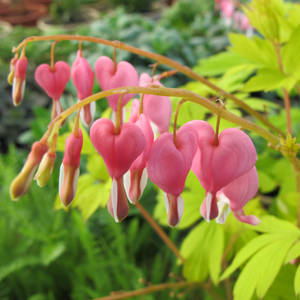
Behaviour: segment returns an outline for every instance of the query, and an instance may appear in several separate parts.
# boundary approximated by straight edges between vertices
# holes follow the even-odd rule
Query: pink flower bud
[[[140,105],[139,100],[135,99],[132,105],[131,115],[128,121],[131,121],[141,129],[144,135],[145,139],[145,146],[143,151],[135,160],[130,167],[129,171],[125,173],[124,178],[124,184],[127,196],[130,202],[134,204],[139,200],[146,186],[148,177],[146,167],[146,163],[148,156],[150,150],[154,140],[154,135],[148,119],[146,115],[142,114],[138,117],[139,107]]]
[[[81,56],[81,53],[78,49],[77,56],[72,67],[71,73],[74,84],[77,90],[78,100],[82,100],[92,95],[93,94],[94,74],[92,69],[89,64],[85,58]],[[89,127],[93,121],[96,109],[95,102],[85,105],[81,111],[81,119],[85,126]]]
[[[44,145],[40,142],[35,142],[32,146],[31,150],[21,172],[19,174],[12,182],[10,188],[10,195],[12,200],[17,200],[21,197],[27,193],[30,188],[33,175],[38,166],[41,161],[43,156],[48,150],[48,146]]]
[[[143,106],[143,113],[149,118],[150,122],[154,123],[157,127],[160,134],[170,131],[169,130],[170,121],[172,113],[172,106],[170,98],[165,96],[149,95],[144,95]],[[143,73],[140,77],[139,85],[142,87],[147,87],[151,86],[151,81],[153,85],[164,86],[158,81],[152,81],[151,77],[147,73]]]
[[[95,67],[95,73],[100,86],[103,91],[111,89],[120,87],[133,86],[138,86],[139,81],[138,74],[134,67],[129,63],[125,61],[122,61],[117,64],[116,71],[115,68],[114,63],[110,58],[105,56],[101,56],[97,61]],[[117,111],[118,102],[120,95],[116,94],[107,97],[110,107],[115,111]],[[125,94],[122,99],[122,106],[125,106],[131,98],[133,98],[134,94]]]
[[[27,58],[25,57],[17,60],[15,66],[15,70],[13,82],[12,96],[14,105],[17,106],[20,104],[23,98],[25,89],[26,79],[26,78]]]
[[[127,205],[124,200],[126,196],[123,185],[123,175],[127,172],[134,161],[142,152],[145,146],[145,138],[140,128],[134,124],[130,123],[126,123],[122,125],[118,134],[115,133],[115,127],[112,121],[108,119],[99,119],[93,123],[90,132],[91,141],[96,149],[102,157],[107,168],[109,174],[113,180],[112,188],[110,196],[109,209],[110,213],[113,215],[116,222],[120,222],[125,218],[124,214],[127,210]]]
[[[40,187],[44,187],[48,182],[50,178],[53,171],[54,166],[56,158],[56,154],[54,153],[49,153],[49,150],[43,157],[41,162],[39,166],[36,174],[34,178],[36,181],[37,179],[37,183]]]
[[[18,59],[18,57],[16,54],[15,56],[12,60],[11,58],[10,67],[10,72],[8,76],[7,80],[10,85],[13,85],[13,83],[16,67],[16,63]]]
[[[203,217],[208,221],[218,217],[218,209],[216,201],[216,193],[231,182],[250,171],[255,164],[257,157],[255,148],[250,138],[241,130],[234,128],[230,128],[223,130],[219,136],[219,141],[217,146],[213,145],[215,135],[213,127],[207,122],[198,120],[190,122],[198,129],[199,139],[199,148],[195,156],[192,167],[192,170],[195,174],[206,191],[206,196],[201,206],[200,211]]]
[[[146,165],[149,177],[153,183],[163,190],[166,194],[165,199],[166,208],[168,213],[168,221],[170,226],[177,226],[180,221],[183,211],[184,206],[181,194],[184,188],[186,178],[191,168],[193,159],[198,147],[198,136],[196,128],[189,122],[182,126],[177,133],[177,147],[174,143],[173,136],[171,133],[163,133],[152,145]]]
[[[60,168],[59,183],[59,193],[62,203],[65,207],[69,206],[75,197],[78,183],[78,179],[80,174],[80,156],[83,143],[83,137],[81,129],[79,129],[78,136],[77,138],[74,133],[70,134],[65,143],[65,152],[64,156],[63,161]]]

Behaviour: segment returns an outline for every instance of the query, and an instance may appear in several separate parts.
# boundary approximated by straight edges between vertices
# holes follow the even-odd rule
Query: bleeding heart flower
[[[111,192],[108,205],[109,212],[114,218],[116,222],[120,222],[128,215],[129,207],[123,184],[123,175],[127,172],[134,161],[142,152],[145,146],[145,138],[143,133],[139,127],[131,123],[126,123],[121,125],[119,134],[115,134],[115,126],[111,120],[103,118],[104,119],[99,119],[93,123],[90,132],[91,141],[96,149],[102,157],[107,168],[109,174],[113,180]]]
[[[168,217],[168,224],[173,227],[178,225],[183,214],[184,204],[181,195],[184,188],[186,178],[191,168],[193,159],[198,147],[198,134],[196,128],[189,122],[184,125],[178,130],[176,135],[177,139],[177,147],[174,143],[173,135],[170,133],[164,133],[154,142],[151,148],[146,165],[149,177],[153,183],[163,190],[167,194],[164,196]]]
[[[76,58],[72,66],[71,75],[72,75],[72,79],[77,90],[78,100],[82,100],[92,95],[93,94],[94,74],[92,69],[86,59],[81,55],[81,51],[78,50]],[[82,108],[81,113],[81,119],[85,126],[89,127],[93,121],[96,109],[95,102],[86,105]]]
[[[169,128],[172,111],[172,106],[170,98],[165,96],[149,95],[145,94],[143,102],[143,113],[149,118],[150,122],[154,123],[157,127],[160,134],[164,133],[169,131]],[[153,85],[164,86],[158,81],[152,81],[151,77],[147,73],[142,73],[140,77],[140,81],[139,85],[142,87],[147,87],[151,86],[151,81]]]
[[[245,216],[243,208],[256,194],[258,189],[258,175],[255,165],[250,171],[236,179],[223,188],[217,193],[219,213],[218,217],[216,218],[216,222],[219,223],[224,224],[229,213],[232,211],[237,219],[242,222],[254,225],[258,225],[261,221],[255,216],[251,215]]]
[[[13,87],[12,91],[13,105],[18,106],[21,102],[23,98],[25,89],[26,81],[26,77],[27,59],[26,57],[18,59],[15,63],[15,68],[13,71],[14,61],[13,61],[11,66],[13,73],[14,71]]]
[[[25,163],[19,175],[15,178],[11,184],[10,189],[10,195],[12,200],[17,200],[21,197],[27,193],[30,188],[32,180],[33,175],[35,171],[40,163],[44,155],[48,150],[48,146],[44,144],[40,142],[35,142],[32,146],[31,150]]]
[[[220,3],[220,8],[221,16],[224,21],[226,27],[228,27],[231,25],[232,21],[233,14],[235,9],[234,5],[231,1],[227,0],[222,0]]]
[[[53,101],[52,119],[53,119],[62,112],[62,108],[59,100],[62,95],[66,85],[69,80],[70,76],[70,68],[68,64],[62,61],[59,61],[55,63],[53,70],[49,65],[45,64],[38,66],[35,72],[35,79],[40,86],[44,89],[47,94]]]
[[[62,203],[65,207],[69,206],[75,197],[78,183],[78,179],[80,174],[80,157],[81,151],[83,144],[83,137],[81,129],[79,128],[77,136],[72,132],[66,140],[65,145],[65,151],[63,161],[60,168],[59,181],[59,193]]]
[[[250,138],[241,130],[234,128],[229,128],[222,131],[219,137],[217,146],[213,145],[215,135],[213,127],[206,121],[190,121],[198,130],[199,138],[199,148],[195,156],[192,167],[192,170],[195,174],[206,191],[206,196],[200,208],[201,215],[208,221],[218,217],[218,209],[216,199],[216,193],[224,187],[234,180],[250,171],[250,169],[254,166],[257,159],[257,156],[255,148]]]
[[[125,61],[118,62],[116,69],[113,61],[109,57],[105,56],[101,56],[97,61],[95,67],[95,71],[96,77],[102,90],[107,90],[120,87],[133,86],[138,86],[138,74],[134,67],[129,63]],[[120,95],[116,94],[107,97],[110,107],[115,111],[117,111],[118,102]],[[125,94],[122,99],[122,107],[127,104],[130,99],[134,97],[134,94]]]
[[[138,115],[140,104],[139,100],[135,99],[132,104],[131,113],[129,120],[131,122],[138,126],[142,131],[144,135],[145,139],[145,146],[143,151],[135,160],[132,164],[129,170],[125,173],[124,178],[124,184],[127,196],[130,202],[134,204],[139,200],[146,186],[148,178],[146,167],[146,163],[148,156],[150,150],[154,140],[154,135],[149,121],[146,115],[142,114]]]

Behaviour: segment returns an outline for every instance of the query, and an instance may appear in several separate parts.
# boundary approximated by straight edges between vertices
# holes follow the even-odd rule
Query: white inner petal
[[[206,221],[209,222],[210,222],[210,217],[211,207],[212,199],[212,195],[209,191],[206,196]]]
[[[14,100],[14,95],[16,83],[16,79],[15,76],[13,80],[12,91],[12,97]]]
[[[73,182],[73,197],[72,201],[75,198],[78,184],[78,180],[80,175],[80,167],[78,167],[75,172]]]
[[[146,167],[145,167],[142,173],[140,184],[140,188],[141,194],[142,195],[145,188],[147,184],[148,176]]]
[[[154,134],[154,141],[159,135],[159,130],[157,125],[151,121],[149,119],[150,123],[150,124]]]
[[[164,194],[164,201],[167,213],[168,215],[169,209],[169,204],[167,195],[164,191],[163,196]]]
[[[123,179],[123,181],[126,194],[128,199],[131,204],[132,202],[129,196],[129,192],[131,184],[131,177],[130,170],[129,170],[124,174]]]
[[[24,93],[25,92],[26,80],[23,80],[21,90],[21,99],[23,99]]]
[[[216,217],[216,222],[220,224],[224,224],[226,220],[228,215],[230,214],[231,210],[229,204],[229,199],[222,193],[217,196],[219,201],[217,202],[218,208],[219,213],[217,219]]]
[[[184,208],[184,201],[181,194],[177,197],[177,204],[178,218],[178,222],[176,226],[174,227],[177,227],[181,220],[183,214]]]
[[[63,162],[60,167],[59,178],[59,190],[58,193],[59,191],[59,195],[64,181],[64,169]],[[62,198],[61,195],[60,197]]]
[[[120,222],[117,216],[117,204],[118,194],[117,183],[114,177],[112,181],[111,196],[112,206],[113,210],[114,218],[117,223]]]

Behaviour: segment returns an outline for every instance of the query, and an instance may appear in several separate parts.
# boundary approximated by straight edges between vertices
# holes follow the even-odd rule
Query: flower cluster
[[[215,0],[215,4],[216,10],[220,10],[220,15],[226,27],[231,27],[236,30],[240,30],[244,32],[246,32],[247,36],[252,36],[253,32],[253,28],[250,24],[249,20],[245,14],[243,12],[236,10],[235,3],[234,1],[228,0]]]
[[[112,180],[112,185],[108,203],[108,210],[117,223],[121,221],[129,214],[129,202],[135,204],[139,201],[147,183],[148,178],[163,191],[169,226],[176,227],[179,223],[184,211],[184,201],[181,195],[184,189],[187,176],[192,169],[207,193],[200,209],[201,215],[208,221],[215,219],[222,224],[231,210],[238,220],[255,225],[261,222],[254,216],[245,216],[243,208],[247,202],[255,196],[258,188],[258,179],[255,167],[257,157],[255,148],[250,138],[242,131],[235,128],[225,129],[221,134],[205,121],[196,120],[186,123],[177,130],[175,121],[173,134],[169,132],[172,107],[170,97],[145,94],[141,95],[140,100],[134,99],[132,103],[131,114],[128,122],[124,122],[122,108],[136,95],[125,91],[127,86],[154,87],[164,86],[157,80],[145,73],[140,75],[130,63],[123,61],[118,63],[103,55],[96,61],[95,74],[98,82],[103,91],[124,87],[124,93],[107,95],[108,102],[113,111],[113,119],[100,118],[94,122],[95,108],[94,102],[86,104],[78,112],[73,130],[65,144],[65,153],[60,170],[59,193],[64,206],[69,206],[75,196],[78,182],[81,150],[83,143],[83,136],[79,126],[79,115],[85,127],[91,125],[90,138],[95,148],[102,157]],[[34,144],[25,166],[11,186],[11,197],[15,200],[25,194],[29,188],[33,175],[39,164],[41,164],[35,177],[39,185],[44,186],[50,178],[56,156],[55,147],[59,125],[59,116],[62,112],[60,98],[71,76],[80,102],[91,95],[94,82],[94,72],[79,49],[71,70],[67,63],[60,61],[50,65],[44,64],[36,68],[35,79],[53,101],[52,118],[57,130],[52,135],[46,134],[41,141]],[[16,60],[14,78],[14,102],[20,104],[22,86],[25,81],[26,59]],[[175,117],[177,121],[178,109]]]

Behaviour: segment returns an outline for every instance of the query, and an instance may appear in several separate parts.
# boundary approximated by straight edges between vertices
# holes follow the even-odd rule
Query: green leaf
[[[293,260],[300,256],[300,241],[297,241],[291,248],[288,253],[285,260],[285,264],[289,263]]]
[[[202,222],[194,228],[183,241],[180,252],[186,260],[183,269],[184,276],[190,281],[204,281],[209,273],[213,281],[216,285],[221,267],[221,261],[224,245],[224,231],[223,226],[214,222],[210,223]]]
[[[224,273],[221,275],[220,280],[223,280],[229,276],[239,267],[247,260],[259,250],[269,244],[277,240],[278,240],[278,235],[269,234],[265,234],[257,237],[253,239],[248,243],[238,252],[230,266],[226,269]]]
[[[292,33],[290,38],[288,42],[282,47],[281,51],[282,61],[285,73],[290,75],[293,74],[297,75],[298,78],[300,78],[300,61],[296,54],[294,53],[300,53],[300,38],[299,40],[300,32],[300,27],[297,27]]]
[[[300,266],[298,266],[295,277],[294,282],[294,287],[296,296],[298,296],[300,292]]]
[[[284,261],[286,255],[289,249],[295,240],[295,236],[291,237],[287,237],[283,236],[282,238],[273,242],[269,244],[264,247],[252,257],[243,270],[238,279],[235,286],[233,291],[235,300],[250,300],[255,289],[256,288],[258,298],[263,298],[265,294],[271,285],[279,271]]]
[[[42,257],[43,263],[46,267],[47,266],[52,262],[62,255],[62,254],[66,249],[65,243],[63,242],[59,242],[55,244],[45,244],[42,249]]]
[[[282,267],[279,273],[270,288],[266,294],[263,299],[266,300],[296,300],[295,293],[294,295],[293,281],[296,271],[296,267],[293,265],[289,264],[287,265]]]
[[[199,74],[203,76],[212,76],[219,75],[224,73],[229,69],[236,66],[240,66],[242,64],[246,64],[250,61],[246,58],[236,54],[237,53],[226,52],[222,52],[212,56],[202,59],[199,62],[199,66],[194,67],[194,71]]]
[[[270,177],[269,175],[262,171],[258,170],[257,173],[258,173],[259,183],[259,190],[263,193],[268,193],[272,191],[276,188],[277,184],[275,180]]]
[[[262,39],[258,37],[254,37],[251,39],[242,34],[230,33],[229,38],[232,46],[229,50],[247,59],[254,64],[259,68],[267,66],[273,67],[278,65],[276,53],[272,44],[270,41]]]
[[[107,169],[102,158],[99,154],[93,154],[88,156],[87,166],[87,171],[97,179],[104,181],[106,181],[109,177],[109,173],[108,175]]]
[[[258,71],[256,76],[251,77],[246,83],[243,89],[242,90],[246,92],[260,91],[261,90],[267,91],[274,90],[285,85],[286,81],[285,81],[287,77],[284,75],[278,70],[274,70],[266,68],[265,68]]]
[[[78,197],[78,201],[77,199],[76,205],[81,211],[82,216],[85,222],[86,221],[90,218],[90,217],[96,210],[99,207],[106,207],[108,199],[110,194],[111,184],[111,179],[110,179],[104,184],[95,184],[91,186],[88,186]]]
[[[278,234],[289,235],[294,234],[292,235],[300,236],[300,230],[295,225],[288,221],[283,220],[275,217],[276,216],[274,216],[267,215],[262,218],[262,222],[255,227],[255,230],[261,232]],[[245,225],[246,227],[251,226],[249,225]]]
[[[15,272],[23,268],[36,265],[41,264],[41,260],[39,257],[33,256],[21,256],[21,257],[13,259],[9,264],[5,265],[0,268],[0,281],[1,281],[6,277]]]
[[[265,107],[264,109],[265,106],[267,110],[272,109],[280,109],[280,105],[270,101],[258,98],[252,97],[251,97],[243,101],[253,109],[258,111],[263,112],[265,111]]]

